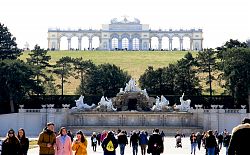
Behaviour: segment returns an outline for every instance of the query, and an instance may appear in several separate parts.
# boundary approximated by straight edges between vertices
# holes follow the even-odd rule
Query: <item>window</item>
[[[124,49],[128,50],[129,46],[129,40],[127,38],[123,38],[122,41],[122,49]]]

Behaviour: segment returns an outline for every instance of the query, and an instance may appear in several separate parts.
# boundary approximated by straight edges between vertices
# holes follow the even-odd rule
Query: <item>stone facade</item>
[[[118,49],[123,50],[148,50],[153,49],[151,42],[152,38],[155,37],[158,39],[158,46],[155,50],[162,50],[162,40],[165,36],[169,42],[167,46],[169,50],[173,50],[173,38],[177,37],[179,40],[179,46],[178,50],[183,50],[183,38],[187,36],[190,40],[190,45],[189,50],[203,50],[203,34],[202,29],[197,29],[199,30],[194,29],[186,30],[181,29],[179,30],[171,30],[173,29],[165,30],[160,29],[158,30],[151,30],[148,24],[141,24],[139,19],[133,18],[135,19],[130,19],[126,17],[119,19],[115,18],[111,20],[110,24],[103,24],[101,30],[94,30],[90,29],[88,30],[84,30],[80,29],[76,30],[48,29],[48,48],[51,49],[60,50],[60,41],[62,37],[67,37],[68,43],[68,49],[71,50],[71,37],[78,37],[78,49],[82,50],[81,44],[83,37],[87,37],[89,41],[89,45],[88,49],[92,51],[92,43],[93,37],[98,37],[100,45],[98,48],[100,50],[114,50]]]

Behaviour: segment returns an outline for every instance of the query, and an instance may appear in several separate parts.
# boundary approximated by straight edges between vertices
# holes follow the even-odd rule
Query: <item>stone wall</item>
[[[37,136],[42,130],[45,127],[46,123],[51,121],[55,123],[57,132],[61,126],[66,126],[75,131],[80,129],[87,133],[90,133],[94,131],[101,131],[105,129],[110,129],[115,130],[119,128],[124,129],[128,131],[136,129],[142,130],[151,130],[156,127],[164,130],[166,134],[171,135],[175,133],[178,130],[184,133],[189,134],[193,131],[213,129],[221,132],[225,129],[232,131],[233,127],[241,123],[244,117],[250,117],[250,113],[246,113],[246,109],[193,109],[189,112],[118,112],[91,112],[71,113],[69,109],[66,108],[62,109],[45,108],[43,109],[19,109],[19,113],[7,114],[0,115],[0,122],[1,126],[0,131],[0,136],[6,136],[7,131],[12,127],[15,131],[19,128],[24,128],[28,136]]]

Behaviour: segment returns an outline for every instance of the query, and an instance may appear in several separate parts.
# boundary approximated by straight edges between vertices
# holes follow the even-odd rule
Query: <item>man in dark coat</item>
[[[159,133],[159,129],[155,129],[153,133],[150,137],[148,143],[148,148],[147,153],[152,153],[152,155],[161,155],[159,154],[163,153],[164,147],[162,137]]]
[[[243,124],[239,125],[233,129],[231,139],[228,150],[228,155],[245,155],[248,151],[249,153],[250,144],[249,142],[250,138],[250,119],[246,118],[245,118],[242,123]]]

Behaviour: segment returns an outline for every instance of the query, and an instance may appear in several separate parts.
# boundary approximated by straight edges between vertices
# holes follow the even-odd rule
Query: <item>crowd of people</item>
[[[132,148],[132,155],[138,155],[138,146],[141,150],[141,155],[151,154],[154,155],[161,155],[164,151],[164,140],[165,134],[158,129],[154,129],[150,135],[145,131],[131,131],[129,136],[125,130],[119,130],[117,132],[113,131],[104,131],[101,133],[93,133],[90,139],[93,152],[96,152],[97,146],[101,146],[105,155],[116,155],[116,149],[120,147],[120,155],[124,155],[125,149],[128,144]],[[206,155],[218,155],[223,145],[226,149],[226,155],[242,155],[248,152],[250,135],[250,119],[246,118],[242,121],[242,124],[234,128],[231,136],[226,129],[221,133],[210,130],[201,134],[200,132],[190,134],[191,154],[196,154],[196,148],[201,149],[201,146],[206,149]],[[77,131],[75,139],[73,134],[64,127],[61,127],[57,134],[54,130],[54,124],[50,121],[39,135],[37,144],[39,145],[39,155],[74,155],[84,155],[88,155],[87,150],[88,142],[86,137],[82,131]],[[2,155],[27,155],[29,147],[29,139],[26,137],[24,129],[18,129],[17,136],[12,128],[9,130],[5,139],[2,144]],[[186,136],[178,132],[175,136],[176,140],[176,147],[181,146],[181,138]]]

